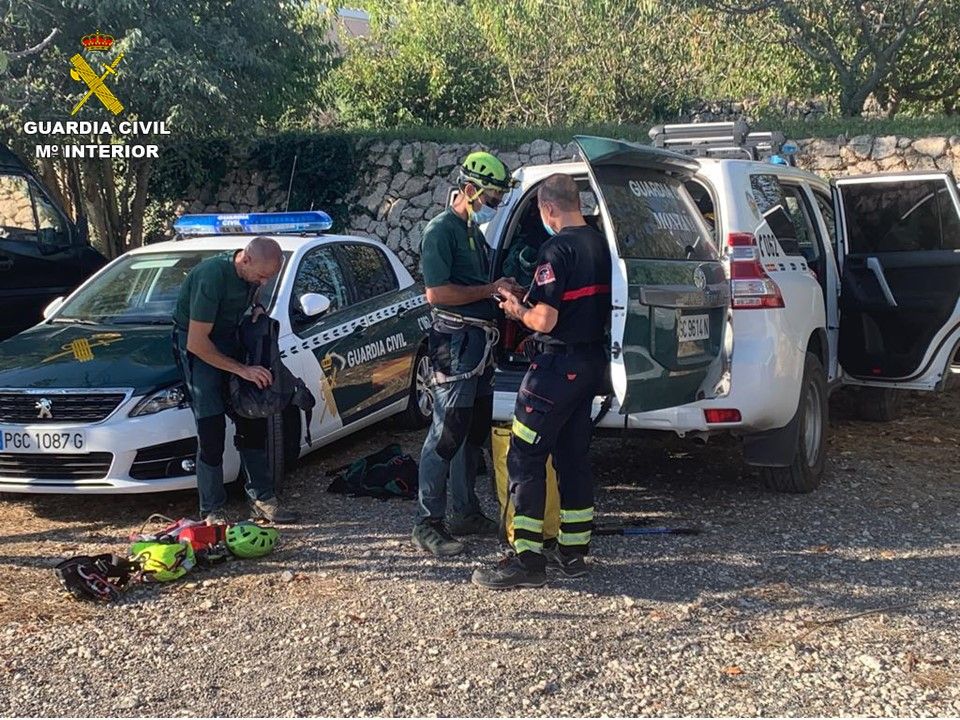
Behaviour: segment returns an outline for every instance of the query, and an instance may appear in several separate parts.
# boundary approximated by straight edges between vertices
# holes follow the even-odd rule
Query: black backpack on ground
[[[408,454],[403,454],[399,444],[391,444],[377,452],[357,460],[351,464],[331,471],[331,474],[341,471],[328,488],[328,492],[361,496],[369,496],[381,499],[399,498],[408,499],[416,498],[418,493],[418,467],[416,461]]]

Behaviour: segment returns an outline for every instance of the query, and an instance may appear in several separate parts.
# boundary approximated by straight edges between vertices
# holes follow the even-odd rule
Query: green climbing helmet
[[[196,557],[192,545],[188,542],[166,542],[145,541],[135,543],[131,546],[130,551],[131,560],[140,564],[145,580],[164,582],[178,579],[184,575],[196,565]]]
[[[265,556],[273,550],[279,537],[278,531],[272,527],[263,527],[251,522],[241,522],[228,528],[226,535],[226,544],[229,550],[236,556],[242,558],[253,558]]]
[[[469,154],[465,159],[460,169],[459,182],[461,186],[468,182],[478,186],[482,189],[491,189],[505,192],[510,189],[512,183],[509,169],[500,159],[488,152],[482,151],[477,151]]]

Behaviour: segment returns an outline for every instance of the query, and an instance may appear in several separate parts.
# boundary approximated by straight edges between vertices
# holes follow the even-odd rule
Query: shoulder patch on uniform
[[[556,281],[556,277],[551,263],[546,263],[537,267],[534,276],[536,285],[542,286]]]

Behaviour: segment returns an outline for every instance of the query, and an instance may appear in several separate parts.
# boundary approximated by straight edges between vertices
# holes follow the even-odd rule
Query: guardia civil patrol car
[[[171,317],[181,283],[191,269],[210,255],[239,250],[255,235],[268,235],[278,241],[285,257],[279,276],[261,289],[260,299],[281,326],[281,354],[292,372],[303,379],[317,399],[307,435],[303,416],[295,408],[269,422],[268,440],[278,473],[301,456],[370,424],[394,416],[412,428],[428,424],[432,409],[428,385],[432,373],[424,344],[430,316],[422,290],[396,256],[378,242],[358,237],[329,235],[330,217],[321,212],[183,216],[174,225],[181,239],[136,249],[114,260],[65,299],[59,298],[46,307],[44,321],[0,344],[0,491],[43,493],[126,493],[158,491],[194,487],[195,425],[171,351]],[[223,464],[225,478],[236,478],[241,466],[230,436]]]
[[[597,426],[642,431],[666,431],[702,439],[729,432],[742,440],[746,463],[757,466],[769,487],[784,492],[809,492],[818,486],[825,468],[829,392],[845,384],[856,392],[865,419],[889,419],[903,390],[938,391],[959,368],[950,366],[960,347],[960,196],[954,177],[937,171],[826,179],[791,166],[782,135],[750,132],[744,123],[708,123],[653,128],[654,148],[606,138],[577,137],[582,162],[520,167],[514,174],[515,188],[506,196],[484,234],[495,250],[492,277],[515,272],[518,243],[536,248],[546,240],[536,203],[537,188],[550,174],[565,173],[578,182],[586,220],[604,234],[611,249],[610,393],[594,401]],[[527,362],[522,350],[526,329],[507,321],[501,329],[493,418],[508,422]]]

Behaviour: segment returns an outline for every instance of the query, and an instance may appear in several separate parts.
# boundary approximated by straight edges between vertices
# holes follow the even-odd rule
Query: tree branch
[[[54,28],[45,39],[35,46],[21,51],[7,53],[9,59],[16,60],[41,52],[47,48],[53,41],[59,33],[59,28]]]

